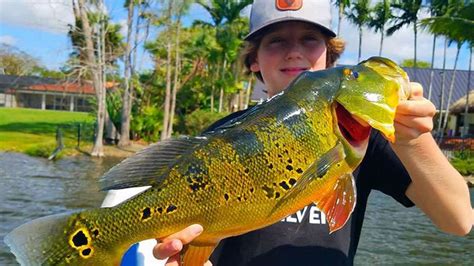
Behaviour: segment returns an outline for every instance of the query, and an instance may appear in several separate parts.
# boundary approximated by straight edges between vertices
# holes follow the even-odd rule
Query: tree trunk
[[[127,41],[125,46],[124,63],[124,90],[122,100],[121,123],[120,139],[118,145],[120,147],[130,146],[130,120],[132,100],[131,81],[131,55],[132,33],[133,29],[134,7],[134,1],[130,0],[128,7],[127,30]]]
[[[97,103],[97,123],[96,136],[91,154],[92,156],[96,156],[100,157],[104,156],[103,149],[103,135],[105,115],[105,89],[100,79],[99,72],[100,74],[100,67],[97,62],[96,57],[94,53],[94,49],[92,37],[92,30],[90,26],[89,20],[85,6],[85,0],[78,0],[78,10],[80,14],[80,19],[82,23],[84,38],[86,46],[85,48],[86,52],[86,67],[89,69],[92,76],[93,87],[94,87],[96,93]]]
[[[382,27],[381,34],[381,38],[380,42],[379,55],[380,56],[382,55],[382,51],[384,38],[384,30]]]
[[[337,36],[340,37],[340,32],[342,20],[344,11],[343,4],[339,4],[339,12],[338,21]]]
[[[428,92],[428,100],[431,100],[432,92],[432,86],[434,75],[434,66],[435,52],[436,40],[437,36],[435,34],[433,37],[433,45],[432,52],[431,67],[430,76]]]
[[[414,24],[414,80],[417,81],[417,48],[417,21],[415,21]]]
[[[449,115],[449,111],[451,99],[452,97],[452,93],[454,89],[454,84],[456,76],[457,63],[458,61],[461,44],[458,44],[457,51],[456,55],[455,60],[454,66],[453,73],[449,90],[448,95],[448,100],[446,106],[446,111],[444,116],[443,127],[444,131],[446,129]]]
[[[180,17],[178,17],[177,24],[176,34],[175,45],[175,62],[174,79],[171,98],[171,103],[170,116],[168,128],[167,133],[167,137],[170,138],[173,130],[173,123],[175,111],[176,102],[176,98],[179,82],[178,78],[180,71],[180,57],[179,48],[180,40],[179,42],[180,34]]]
[[[467,120],[469,105],[470,84],[471,76],[471,72],[472,54],[472,44],[470,47],[469,70],[468,71],[468,79],[466,91],[466,102],[464,112],[464,133],[462,133],[462,135],[463,137],[469,133],[469,124]]]
[[[218,111],[220,114],[223,110],[224,91],[224,88],[222,87],[220,88],[219,101],[219,107]],[[225,56],[225,53],[224,55],[224,59],[222,68],[221,77],[223,80],[225,77],[225,71],[227,63]]]
[[[252,76],[251,76],[248,81],[248,83],[246,93],[245,104],[244,109],[247,109],[250,101],[251,93],[252,83],[253,79]]]
[[[171,97],[171,45],[172,39],[168,37],[167,46],[167,60],[166,62],[167,66],[166,71],[166,87],[165,96],[164,109],[163,126],[161,134],[161,141],[167,138],[168,134],[167,129],[168,131],[168,126],[170,113]],[[172,28],[171,27],[171,23],[172,17],[171,18],[172,11],[173,1],[169,1],[168,10],[168,29]]]
[[[358,62],[360,62],[361,58],[361,54],[362,38],[362,28],[360,25],[359,30],[359,43],[358,58]]]
[[[441,83],[440,100],[439,113],[437,134],[439,138],[439,142],[442,139],[443,133],[441,130],[442,122],[442,114],[444,103],[444,95],[445,83],[445,79],[446,73],[445,75],[446,67],[446,54],[448,42],[448,38],[445,38],[444,48],[443,63],[442,79]]]

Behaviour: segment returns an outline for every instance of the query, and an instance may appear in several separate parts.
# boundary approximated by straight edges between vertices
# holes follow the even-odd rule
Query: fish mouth
[[[370,134],[371,130],[371,126],[363,121],[362,119],[358,119],[347,110],[342,104],[336,103],[335,106],[335,112],[337,119],[337,127],[341,136],[346,140],[349,145],[353,148],[360,154],[364,154],[368,145],[368,141]]]

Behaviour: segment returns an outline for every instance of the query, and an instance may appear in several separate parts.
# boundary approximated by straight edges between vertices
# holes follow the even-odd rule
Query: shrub
[[[211,112],[207,110],[197,110],[190,114],[185,117],[185,130],[184,134],[189,135],[198,135],[212,124],[218,120],[222,118],[229,113],[221,113]]]

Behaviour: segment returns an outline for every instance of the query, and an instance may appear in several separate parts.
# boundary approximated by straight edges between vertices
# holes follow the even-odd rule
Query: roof
[[[465,106],[467,98],[467,94],[459,99],[454,103],[452,105],[450,108],[450,112],[451,112],[455,114],[463,113],[465,110]],[[474,90],[471,90],[469,94],[469,101],[468,108],[468,112],[474,112]]]
[[[76,83],[70,82],[49,78],[44,78],[32,76],[22,76],[4,75],[0,75],[0,92],[10,92],[19,90],[24,91],[44,91],[65,93],[88,94],[95,94],[95,91],[93,87],[90,83]],[[119,84],[112,82],[106,82],[106,89],[111,89]]]
[[[450,103],[450,106],[461,98],[466,95],[466,92],[474,89],[474,75],[471,70],[470,76],[471,77],[469,90],[467,90],[468,77],[469,71],[465,70],[456,70],[456,74],[454,82],[454,87]],[[415,72],[414,68],[403,68],[408,74],[411,80],[418,82],[423,86],[424,92],[424,97],[428,99],[429,89],[429,82],[431,73],[431,69],[417,69],[416,80],[414,73]],[[442,79],[443,69],[433,69],[433,82],[432,89],[431,100],[438,110],[440,109],[441,96],[442,84]],[[444,100],[443,109],[445,109],[448,98],[448,95],[454,71],[452,70],[445,70],[444,91]]]
[[[454,88],[451,99],[451,105],[466,95],[469,71],[465,70],[456,70],[456,77],[454,83]],[[424,97],[428,98],[431,69],[427,69],[417,68],[416,79],[415,78],[414,68],[403,68],[408,74],[411,80],[418,82],[423,86],[424,92]],[[440,108],[442,83],[442,77],[443,69],[433,69],[433,83],[432,87],[431,100],[439,111]],[[260,101],[267,98],[267,94],[263,91],[265,87],[260,81],[257,81],[254,86],[251,99],[254,101]],[[444,85],[444,100],[443,109],[445,109],[451,82],[454,71],[452,70],[446,70]],[[474,89],[474,75],[471,70],[470,77],[471,75],[470,90]],[[469,97],[473,99],[474,97]]]
[[[33,76],[27,76],[5,75],[0,75],[0,91],[4,91],[5,89],[16,88],[38,84],[55,84],[59,82],[58,80],[51,78],[44,78]]]
[[[82,84],[70,83],[64,83],[60,84],[41,84],[29,86],[28,89],[34,91],[47,91],[60,92],[69,93],[90,94],[95,94],[95,91],[93,87],[89,84],[81,85]]]

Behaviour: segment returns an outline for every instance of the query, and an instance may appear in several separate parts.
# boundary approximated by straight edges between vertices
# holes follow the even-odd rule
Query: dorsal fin
[[[183,155],[191,151],[191,150],[208,139],[204,137],[187,137],[183,136],[175,139],[169,139],[153,144],[121,162],[115,166],[102,176],[99,182],[101,190],[119,189],[124,188],[140,186],[153,186],[161,183],[163,178],[163,174]]]

